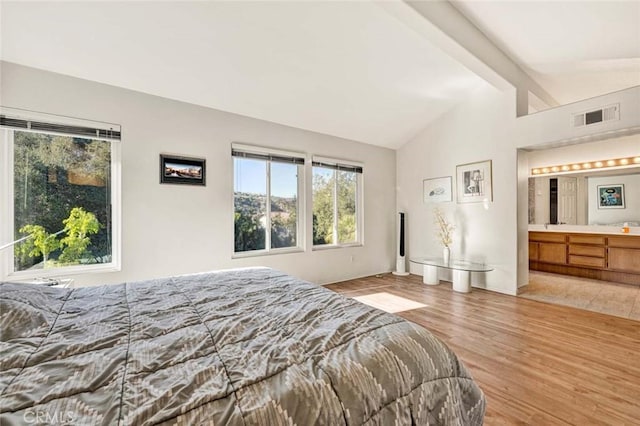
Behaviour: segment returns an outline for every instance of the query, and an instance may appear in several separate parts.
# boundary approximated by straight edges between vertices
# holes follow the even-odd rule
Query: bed
[[[69,289],[23,284],[0,283],[1,346],[0,387],[0,425],[36,423],[87,425],[107,424],[142,425],[162,424],[267,425],[453,424],[462,425],[482,424],[485,408],[484,395],[453,352],[426,329],[318,286],[266,267],[212,272],[115,285]]]

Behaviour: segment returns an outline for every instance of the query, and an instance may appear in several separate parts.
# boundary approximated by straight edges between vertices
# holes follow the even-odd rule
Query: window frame
[[[0,163],[4,172],[0,172],[0,198],[3,202],[0,208],[0,217],[7,218],[0,226],[0,246],[14,241],[15,202],[14,183],[14,137],[15,131],[48,134],[63,135],[103,141],[110,144],[111,152],[111,229],[112,235],[111,262],[102,264],[76,265],[34,270],[16,271],[14,261],[14,244],[0,251],[0,280],[10,280],[14,281],[29,280],[37,278],[53,278],[72,275],[120,271],[121,267],[121,141],[97,136],[93,137],[85,135],[6,127],[2,126],[0,130],[0,140],[4,160]],[[68,119],[64,118],[63,122],[74,126],[83,125],[87,127],[95,126],[97,122],[77,119]],[[45,116],[48,122],[61,123],[61,117],[39,114],[38,118]],[[100,123],[102,127],[115,126],[107,123]],[[3,109],[2,113],[9,109]],[[12,113],[7,111],[7,115]]]
[[[246,153],[267,156],[271,155],[276,156],[293,157],[305,159],[303,164],[297,164],[298,169],[297,178],[297,198],[296,207],[297,211],[296,230],[296,245],[292,247],[271,248],[271,164],[272,160],[254,158],[256,161],[266,161],[266,209],[265,214],[267,221],[265,228],[265,249],[236,252],[235,249],[235,169],[235,160],[236,156],[232,155],[232,183],[231,200],[232,236],[231,241],[232,245],[231,249],[232,259],[293,253],[305,252],[305,225],[306,221],[305,206],[305,180],[306,154],[292,151],[281,150],[258,146],[236,143],[231,144],[232,151],[240,151]]]
[[[359,172],[355,171],[356,175],[356,241],[345,243],[340,243],[338,236],[338,180],[336,175],[334,181],[333,196],[334,204],[333,208],[334,214],[333,234],[335,243],[327,244],[312,244],[312,250],[322,250],[364,246],[364,164],[359,162],[348,160],[317,156],[313,156],[311,166],[311,211],[313,212],[313,178],[314,168],[316,167],[328,169],[315,163],[320,163],[337,167],[343,166],[347,168],[359,169]],[[334,175],[340,170],[336,168],[333,170]],[[313,222],[313,213],[310,220]],[[312,225],[312,234],[313,232],[313,224]]]

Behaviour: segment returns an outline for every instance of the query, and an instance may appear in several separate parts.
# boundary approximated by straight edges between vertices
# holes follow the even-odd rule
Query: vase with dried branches
[[[450,246],[452,243],[452,235],[455,228],[453,224],[447,221],[442,210],[436,208],[434,211],[436,224],[437,226],[438,237],[440,241],[443,246],[443,259],[445,263],[449,263],[450,257]]]

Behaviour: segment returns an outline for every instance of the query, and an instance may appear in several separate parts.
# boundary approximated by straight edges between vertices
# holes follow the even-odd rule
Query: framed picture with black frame
[[[598,197],[598,209],[625,209],[625,203],[624,184],[612,184],[610,185],[597,185]]]
[[[176,184],[195,185],[206,186],[206,160],[201,158],[186,157],[167,154],[160,154],[160,184]]]

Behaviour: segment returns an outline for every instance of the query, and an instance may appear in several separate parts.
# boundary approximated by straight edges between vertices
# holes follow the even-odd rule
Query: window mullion
[[[0,190],[0,193],[6,202],[2,203],[4,207],[0,213],[7,220],[3,222],[2,229],[0,229],[0,242],[4,243],[8,243],[17,239],[14,233],[14,190],[15,192],[13,174],[14,176],[14,131],[6,129],[0,129],[3,130],[1,136],[4,137],[6,143],[4,155],[5,161],[2,165],[4,172],[0,180],[3,186]],[[15,248],[13,246],[4,250],[4,253],[0,253],[0,259],[6,266],[7,273],[12,273],[15,271],[14,252]]]
[[[266,205],[265,236],[265,250],[270,251],[271,249],[271,162],[267,160],[266,163],[267,164],[266,171],[267,174],[266,179],[267,186],[266,191]]]
[[[304,248],[303,239],[304,228],[306,221],[305,217],[306,209],[304,205],[305,195],[304,179],[303,179],[305,167],[304,165],[297,165],[296,183],[297,191],[296,198],[297,196],[296,211],[296,247]]]
[[[355,231],[356,243],[362,243],[361,236],[361,221],[362,223],[361,217],[361,213],[362,207],[360,202],[361,198],[361,184],[362,186],[361,180],[362,174],[357,174],[356,179],[355,200],[354,200],[356,212],[355,213],[355,225],[356,229]]]
[[[338,174],[338,170],[333,170],[334,176],[334,218],[333,235],[334,245],[339,245],[338,234]]]

